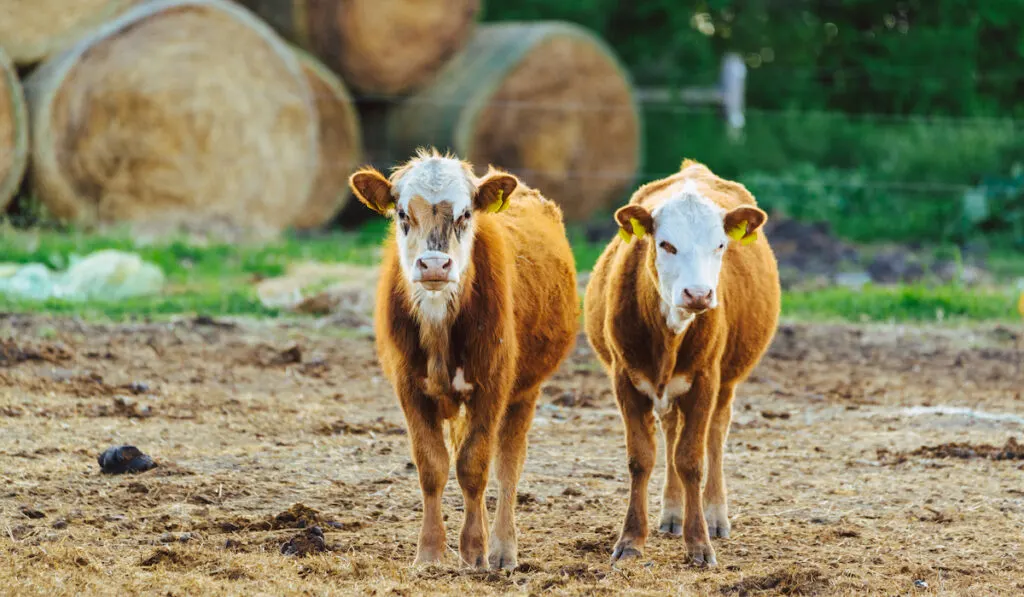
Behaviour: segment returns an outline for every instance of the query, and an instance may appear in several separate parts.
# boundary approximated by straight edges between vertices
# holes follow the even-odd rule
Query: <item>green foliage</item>
[[[792,108],[882,113],[939,113],[957,116],[1008,113],[1024,116],[1024,108],[1018,100],[1024,90],[1024,73],[1014,66],[1024,57],[1024,0],[979,3],[971,0],[828,0],[700,0],[694,3],[671,0],[634,0],[626,3],[607,0],[490,0],[485,13],[486,20],[537,19],[565,19],[587,26],[610,41],[641,84],[692,84],[714,80],[723,51],[741,52],[749,66],[749,104],[759,108],[785,109]]]

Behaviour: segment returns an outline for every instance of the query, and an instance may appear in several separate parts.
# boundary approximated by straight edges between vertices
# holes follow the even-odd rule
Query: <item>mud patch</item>
[[[881,449],[877,451],[879,459],[887,464],[900,464],[912,458],[941,459],[986,459],[998,461],[1007,460],[1024,460],[1024,445],[1020,444],[1015,437],[1010,437],[1002,447],[985,444],[955,443],[949,443],[932,446],[923,446],[910,452],[891,452],[885,449]]]
[[[335,435],[339,434],[356,435],[376,434],[381,435],[405,435],[406,431],[404,427],[397,425],[386,420],[382,417],[379,417],[373,421],[366,423],[350,423],[340,418],[332,423],[326,423],[319,426],[314,431],[321,435]]]
[[[12,340],[8,339],[0,341],[0,367],[10,367],[28,361],[42,361],[54,363],[70,360],[74,356],[67,348],[59,344],[45,344],[39,347],[29,346],[21,346]]]
[[[765,575],[750,577],[733,584],[722,587],[719,591],[725,595],[736,595],[740,597],[745,597],[767,591],[783,595],[811,595],[819,593],[828,587],[828,579],[818,569],[785,569],[775,571]]]

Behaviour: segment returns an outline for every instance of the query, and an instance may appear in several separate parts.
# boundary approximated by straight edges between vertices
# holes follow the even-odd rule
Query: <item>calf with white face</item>
[[[372,209],[397,221],[397,243],[401,267],[412,287],[412,295],[420,321],[441,321],[446,317],[459,290],[461,281],[472,260],[474,233],[474,210],[494,211],[507,205],[507,199],[517,186],[516,177],[494,172],[477,183],[473,174],[463,162],[438,156],[416,161],[394,173],[390,181],[375,171],[366,170],[356,173],[351,182],[361,200]]]
[[[402,406],[423,497],[422,520],[415,562],[425,564],[440,562],[448,551],[441,501],[453,456],[464,505],[458,552],[465,563],[475,567],[516,568],[518,547],[514,516],[518,482],[526,455],[527,436],[542,383],[556,370],[573,345],[578,327],[578,299],[572,253],[558,206],[506,173],[491,169],[482,179],[474,176],[471,164],[426,148],[386,178],[373,168],[361,169],[349,178],[354,194],[362,203],[392,220],[392,233],[384,243],[375,307],[375,339],[379,361]],[[493,528],[488,532],[485,493],[493,461],[499,488]]]
[[[692,181],[687,181],[679,194],[670,198],[650,211],[639,205],[628,205],[619,209],[615,216],[622,229],[619,234],[628,242],[634,235],[654,234],[654,254],[652,275],[657,282],[657,288],[667,325],[677,334],[681,334],[694,316],[718,306],[719,296],[717,290],[725,252],[732,239],[746,245],[756,239],[756,231],[768,217],[757,207],[743,206],[727,211],[701,195]]]
[[[672,536],[683,536],[692,562],[711,565],[717,561],[710,539],[730,535],[722,457],[736,386],[749,375],[772,339],[778,316],[780,297],[777,267],[770,246],[758,235],[767,217],[743,185],[719,179],[704,166],[686,160],[679,173],[639,188],[629,203],[614,213],[622,240],[610,243],[595,266],[584,296],[587,336],[611,379],[625,427],[630,477],[629,502],[620,537],[611,555],[614,561],[640,555],[647,539],[647,487],[655,460],[655,418],[660,419],[666,442],[666,477],[660,530]]]

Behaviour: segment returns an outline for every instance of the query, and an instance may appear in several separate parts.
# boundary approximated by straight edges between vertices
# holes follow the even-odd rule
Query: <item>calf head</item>
[[[481,212],[495,212],[507,209],[509,197],[519,183],[514,176],[493,170],[480,180],[475,177],[470,165],[452,156],[421,150],[416,157],[397,169],[387,178],[373,168],[360,169],[350,177],[350,185],[356,197],[369,208],[394,220],[400,264],[417,303],[430,302],[439,307],[435,315],[440,318],[444,313],[443,307],[453,299],[472,258],[476,216]]]
[[[731,243],[748,244],[756,240],[758,230],[768,218],[764,211],[754,206],[742,206],[727,211],[700,194],[693,181],[687,181],[681,190],[650,210],[638,204],[630,204],[619,209],[615,215],[622,238],[628,242],[635,237],[647,240],[646,269],[656,282],[664,308],[677,318],[687,318],[718,306],[718,283],[725,252]]]

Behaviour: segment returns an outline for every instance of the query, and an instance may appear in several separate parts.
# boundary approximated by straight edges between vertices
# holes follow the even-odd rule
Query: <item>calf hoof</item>
[[[708,533],[711,538],[726,538],[730,537],[731,525],[728,518],[726,505],[722,504],[720,505],[709,505],[705,506],[704,511],[705,520],[708,528]]]
[[[717,561],[714,549],[710,543],[695,543],[687,545],[688,556],[692,565],[700,567],[713,567],[717,565]]]
[[[510,570],[516,568],[517,564],[517,547],[515,542],[502,542],[498,540],[492,540],[489,550],[488,560],[491,569],[500,570]]]
[[[435,564],[439,564],[443,561],[444,551],[441,549],[420,549],[417,554],[413,566],[427,566]]]
[[[610,560],[613,564],[620,561],[625,561],[643,556],[642,547],[634,545],[633,539],[620,539],[614,549]]]
[[[659,532],[673,537],[681,537],[683,533],[682,526],[682,516],[676,513],[664,512],[661,518],[661,522],[659,528]]]
[[[467,566],[476,569],[485,569],[488,564],[488,559],[486,550],[476,542],[472,542],[473,544],[469,545],[463,544],[460,548],[460,554],[463,561]]]

